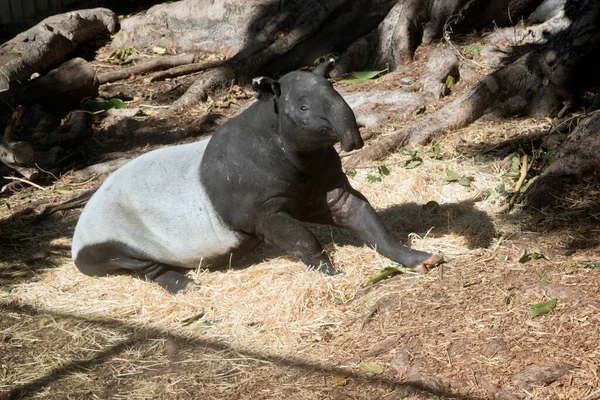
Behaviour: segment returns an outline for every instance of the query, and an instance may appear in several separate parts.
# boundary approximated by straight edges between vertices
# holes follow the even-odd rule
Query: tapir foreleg
[[[373,208],[359,192],[350,187],[343,189],[339,188],[327,193],[327,203],[331,211],[334,223],[339,226],[349,231],[356,237],[370,246],[375,248],[378,252],[396,262],[410,268],[423,270],[427,267],[435,265],[443,261],[442,257],[413,249],[403,245],[396,240],[379,218]]]
[[[263,218],[256,228],[256,232],[257,236],[266,242],[277,246],[288,253],[298,257],[308,266],[316,269],[328,275],[333,275],[338,273],[331,261],[314,235],[299,221],[295,219],[290,215],[284,212],[278,212]]]

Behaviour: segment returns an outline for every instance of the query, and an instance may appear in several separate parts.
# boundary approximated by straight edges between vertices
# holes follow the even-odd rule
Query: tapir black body
[[[335,274],[336,270],[313,234],[304,226],[303,222],[331,224],[343,227],[387,257],[410,268],[423,268],[440,263],[441,257],[408,248],[397,242],[379,219],[371,206],[361,194],[350,186],[333,145],[339,141],[346,152],[363,146],[353,112],[324,76],[328,64],[314,72],[291,72],[277,81],[267,78],[256,78],[252,84],[259,93],[259,100],[245,111],[220,127],[210,140],[153,151],[127,164],[107,179],[85,208],[76,228],[73,243],[73,257],[78,269],[89,275],[104,275],[119,269],[131,270],[157,282],[172,293],[190,287],[193,281],[176,271],[177,267],[192,268],[229,260],[232,255],[241,256],[262,241],[276,245],[288,253],[297,256],[306,264],[327,274]]]

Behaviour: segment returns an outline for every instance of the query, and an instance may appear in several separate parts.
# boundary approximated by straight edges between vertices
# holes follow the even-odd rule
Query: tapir
[[[406,267],[422,270],[440,263],[442,257],[406,247],[396,240],[380,220],[373,208],[361,193],[352,188],[342,169],[340,158],[333,146],[338,141],[344,151],[359,149],[363,144],[353,111],[327,79],[331,60],[312,71],[293,71],[276,80],[265,77],[255,78],[252,85],[258,93],[258,100],[239,115],[220,126],[210,139],[151,151],[133,160],[109,176],[86,205],[78,221],[73,238],[72,254],[75,265],[86,275],[101,276],[121,270],[128,270],[157,283],[172,293],[193,288],[195,283],[181,270],[227,262],[233,257],[243,256],[261,242],[276,245],[286,253],[298,257],[308,266],[329,275],[337,273],[330,259],[304,222],[334,225],[345,229],[383,255]]]

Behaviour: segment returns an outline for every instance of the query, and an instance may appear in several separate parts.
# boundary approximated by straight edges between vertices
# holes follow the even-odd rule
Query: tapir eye
[[[308,107],[304,105],[300,107],[301,111],[305,112],[306,111],[308,110]]]

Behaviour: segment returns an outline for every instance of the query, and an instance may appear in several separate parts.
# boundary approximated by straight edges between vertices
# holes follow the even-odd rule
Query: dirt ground
[[[448,262],[424,275],[406,272],[368,286],[369,277],[394,264],[335,228],[312,226],[343,276],[330,277],[307,271],[299,260],[282,255],[278,250],[263,245],[239,265],[215,271],[199,269],[189,273],[201,286],[197,292],[172,295],[155,285],[127,274],[93,279],[78,272],[70,258],[70,240],[80,210],[61,211],[38,223],[28,209],[44,202],[60,203],[67,197],[101,184],[100,177],[79,182],[73,170],[40,189],[26,185],[0,201],[0,398],[79,399],[547,399],[600,399],[600,178],[594,175],[571,187],[550,210],[499,212],[519,174],[511,160],[551,126],[545,118],[498,120],[487,118],[418,150],[423,163],[409,170],[404,165],[414,156],[400,152],[377,164],[348,172],[351,183],[367,197],[396,236],[416,248],[443,254]],[[174,117],[158,106],[169,104],[193,82],[194,75],[150,84],[140,77],[100,88],[127,100],[129,107],[145,104],[147,112],[124,122],[98,121],[84,151],[89,159],[129,158],[159,146],[187,142],[209,135],[220,121],[233,116],[251,101],[249,87],[233,87],[228,94]],[[407,78],[416,82],[423,55],[417,52],[417,64],[374,81],[355,85],[336,84],[340,92],[399,90]],[[405,122],[391,118],[373,129],[375,137],[384,135]],[[532,318],[533,305],[556,299],[556,306]],[[461,182],[449,180],[447,170],[461,175]],[[468,83],[458,83],[453,96],[467,89]],[[427,106],[427,113],[439,108],[446,100]],[[108,65],[98,59],[96,67],[106,69]]]

